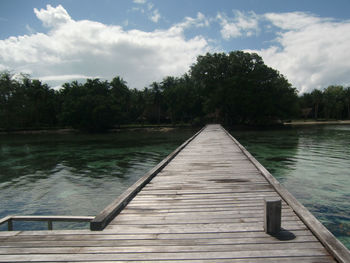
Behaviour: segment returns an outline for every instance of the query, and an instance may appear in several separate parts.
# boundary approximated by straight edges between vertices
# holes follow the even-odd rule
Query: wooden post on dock
[[[8,231],[13,231],[13,223],[12,219],[9,219],[8,222]]]
[[[265,199],[264,212],[264,228],[266,233],[271,235],[276,234],[281,231],[281,199]]]
[[[51,220],[48,220],[47,224],[48,222],[48,230],[53,230],[53,224]]]

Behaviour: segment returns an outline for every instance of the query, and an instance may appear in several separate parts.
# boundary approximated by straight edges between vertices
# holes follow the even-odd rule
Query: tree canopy
[[[261,57],[256,54],[246,53],[241,51],[238,51],[227,54],[223,53],[215,54],[207,54],[204,56],[199,56],[196,63],[191,68],[191,76],[197,88],[202,95],[203,101],[203,110],[207,114],[216,112],[224,123],[233,124],[237,123],[254,124],[270,123],[278,120],[287,118],[295,113],[297,108],[297,94],[296,89],[291,87],[291,84],[277,71],[265,65]]]
[[[316,89],[309,93],[304,93],[300,98],[300,107],[303,109],[307,108],[311,110],[308,117],[312,117],[316,119],[339,119],[337,120],[346,119],[350,119],[350,87],[345,88],[339,85],[331,85],[326,88],[322,91]]]
[[[103,131],[124,124],[140,123],[147,124],[178,123],[201,124],[208,122],[219,122],[227,125],[242,124],[255,125],[270,124],[300,116],[306,109],[310,109],[315,118],[323,117],[330,118],[350,118],[350,88],[345,89],[341,86],[331,86],[322,91],[316,90],[298,97],[296,89],[292,87],[285,77],[276,70],[265,65],[261,57],[256,54],[238,51],[227,53],[208,53],[198,57],[187,73],[180,77],[167,76],[161,82],[154,82],[142,90],[130,89],[122,77],[117,76],[110,81],[95,79],[87,79],[85,83],[74,81],[64,84],[61,90],[53,90],[47,85],[38,80],[32,79],[25,75],[16,78],[8,71],[0,72],[0,129],[29,129],[43,127],[71,127],[88,131]]]

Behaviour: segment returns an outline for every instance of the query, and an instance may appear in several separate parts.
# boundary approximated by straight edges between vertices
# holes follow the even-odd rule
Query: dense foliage
[[[315,119],[335,119],[339,120],[344,119],[350,119],[350,87],[345,88],[342,86],[336,86],[332,85],[322,91],[316,89],[309,93],[304,93],[300,98],[300,106],[303,112],[304,118],[311,117]]]
[[[288,119],[298,116],[300,110],[296,91],[284,77],[275,70],[265,65],[262,59],[256,54],[235,51],[227,54],[223,53],[208,54],[198,57],[196,62],[191,67],[188,73],[178,78],[168,76],[160,82],[155,82],[142,90],[130,89],[122,78],[116,77],[111,81],[104,81],[97,79],[89,79],[84,83],[73,82],[64,84],[62,89],[55,91],[38,80],[32,80],[27,76],[15,77],[8,72],[1,72],[0,77],[0,129],[28,129],[42,127],[71,127],[91,131],[102,131],[123,124],[139,123],[144,124],[179,123],[202,124],[206,122],[218,122],[229,125],[236,124],[269,124]],[[344,117],[344,113],[339,113],[340,109],[334,109],[319,102],[317,112],[327,113],[330,118],[335,114],[340,117]],[[333,88],[328,88],[322,95],[322,103],[324,98],[333,99]],[[310,106],[305,94],[300,100],[303,108]]]
[[[203,111],[207,114],[216,112],[218,118],[225,123],[230,124],[238,123],[251,124],[269,124],[281,119],[289,118],[297,111],[297,94],[295,89],[291,87],[287,80],[275,70],[265,65],[261,57],[256,54],[245,53],[240,51],[236,51],[228,54],[223,53],[203,56],[198,57],[197,62],[191,69],[191,75],[195,85],[202,97]]]

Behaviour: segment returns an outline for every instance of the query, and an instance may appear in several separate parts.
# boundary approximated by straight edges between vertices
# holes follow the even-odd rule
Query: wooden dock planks
[[[168,262],[301,262],[336,262],[336,261],[288,204],[282,201],[282,231],[276,238],[266,234],[263,229],[264,198],[281,196],[251,160],[243,152],[239,145],[218,125],[209,125],[172,159],[126,206],[110,223],[103,231],[74,230],[66,231],[17,231],[0,233],[0,262],[125,262],[129,261]]]

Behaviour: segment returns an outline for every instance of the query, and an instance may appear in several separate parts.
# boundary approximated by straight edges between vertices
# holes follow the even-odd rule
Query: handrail
[[[53,230],[52,222],[56,221],[77,222],[90,222],[90,230],[96,231],[100,231],[104,229],[107,224],[118,214],[139,191],[157,174],[188,144],[199,134],[206,128],[204,126],[203,128],[177,148],[175,151],[170,154],[162,161],[158,165],[153,168],[142,177],[133,185],[129,188],[120,196],[103,210],[98,215],[94,217],[86,216],[8,216],[0,219],[0,225],[7,222],[9,231],[13,231],[13,221],[47,221],[49,230]]]
[[[43,215],[33,216],[24,216],[10,215],[0,219],[0,225],[7,223],[8,227],[8,231],[13,231],[13,221],[47,221],[48,225],[48,230],[53,230],[53,226],[52,223],[60,221],[61,222],[89,222],[93,220],[95,218],[92,216],[47,216]]]

